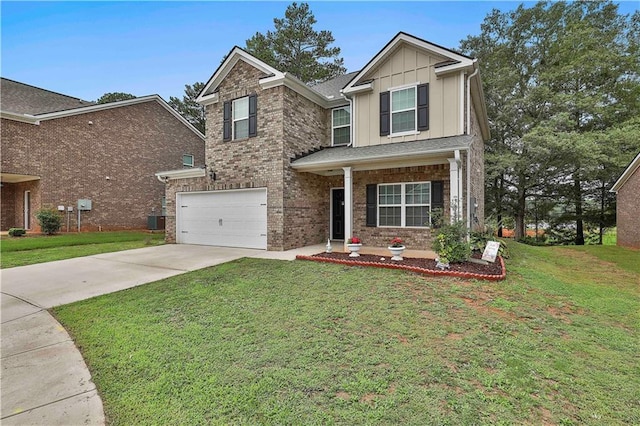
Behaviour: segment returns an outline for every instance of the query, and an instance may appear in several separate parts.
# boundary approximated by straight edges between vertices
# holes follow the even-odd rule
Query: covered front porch
[[[359,236],[371,254],[388,254],[386,247],[392,238],[399,237],[406,241],[407,248],[417,250],[419,257],[434,256],[430,250],[432,221],[437,209],[442,217],[452,220],[463,218],[465,197],[463,156],[469,149],[470,138],[466,136],[353,148],[349,146],[324,149],[293,161],[290,166],[299,172],[311,173],[322,176],[342,176],[342,188],[332,188],[330,236],[337,241],[336,234],[344,236],[340,250],[347,252],[346,243],[351,236]],[[343,227],[343,233],[336,232],[336,217],[341,220],[337,228]],[[334,199],[335,190],[340,190],[341,199]],[[341,204],[344,209],[336,215]]]

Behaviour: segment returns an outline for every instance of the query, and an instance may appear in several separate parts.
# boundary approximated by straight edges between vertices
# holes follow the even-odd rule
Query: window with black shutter
[[[223,109],[223,141],[243,139],[257,136],[257,95],[254,94],[249,96],[229,101],[224,102]]]
[[[367,184],[366,187],[366,227],[377,227],[377,184]]]
[[[418,93],[417,100],[417,115],[418,123],[417,127],[418,131],[429,130],[429,84],[420,84],[417,89]]]

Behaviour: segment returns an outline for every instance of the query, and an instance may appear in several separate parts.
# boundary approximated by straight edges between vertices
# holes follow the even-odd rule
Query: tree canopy
[[[583,222],[587,220],[602,227],[609,223],[615,203],[608,190],[622,170],[640,149],[640,139],[634,119],[640,115],[640,11],[630,16],[618,14],[618,6],[609,1],[601,2],[540,2],[529,8],[520,5],[516,10],[504,13],[494,9],[485,19],[479,36],[470,36],[461,42],[463,52],[480,58],[492,138],[486,145],[487,206],[498,219],[511,214],[516,221],[516,237],[523,237],[528,199],[554,201],[546,206],[563,205],[562,219],[575,222],[575,244],[584,244]],[[635,133],[635,137],[621,137],[621,128]]]
[[[119,92],[109,92],[104,94],[96,101],[98,104],[102,104],[107,103],[120,101],[134,99],[137,97],[129,93]]]
[[[246,50],[266,63],[281,71],[293,74],[305,83],[322,82],[346,72],[340,53],[340,48],[329,46],[335,41],[331,32],[326,30],[318,31],[314,30],[314,26],[317,22],[307,3],[299,3],[294,2],[286,8],[284,19],[274,18],[275,30],[263,34],[258,32],[246,41]]]
[[[185,84],[185,93],[181,101],[178,97],[171,97],[168,103],[190,123],[201,132],[205,134],[205,112],[204,107],[196,102],[197,95],[204,87],[204,83],[200,82],[196,82],[192,85]]]

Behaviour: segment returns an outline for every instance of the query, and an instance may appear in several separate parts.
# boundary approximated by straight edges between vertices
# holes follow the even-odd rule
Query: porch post
[[[352,199],[353,201],[352,188],[352,172],[351,167],[343,167],[344,173],[344,202],[345,206],[344,211],[344,233],[345,237],[344,242],[344,251],[348,252],[346,245],[348,240],[352,236],[353,222],[353,214],[352,210],[353,206]]]
[[[462,182],[460,176],[460,172],[461,172],[459,156],[457,154],[455,158],[450,158],[448,159],[450,166],[450,208],[451,224],[457,220],[461,219],[462,212],[461,185]]]

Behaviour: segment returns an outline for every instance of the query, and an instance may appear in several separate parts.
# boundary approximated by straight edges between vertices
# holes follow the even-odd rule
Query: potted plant
[[[352,236],[354,237],[348,239],[347,243],[347,247],[350,252],[349,257],[358,257],[360,256],[358,252],[362,246],[362,242],[361,239],[356,236]]]
[[[401,261],[403,260],[402,255],[406,247],[404,246],[403,241],[398,237],[396,237],[391,240],[391,244],[388,247],[392,255],[391,261],[392,260],[397,261]]]

